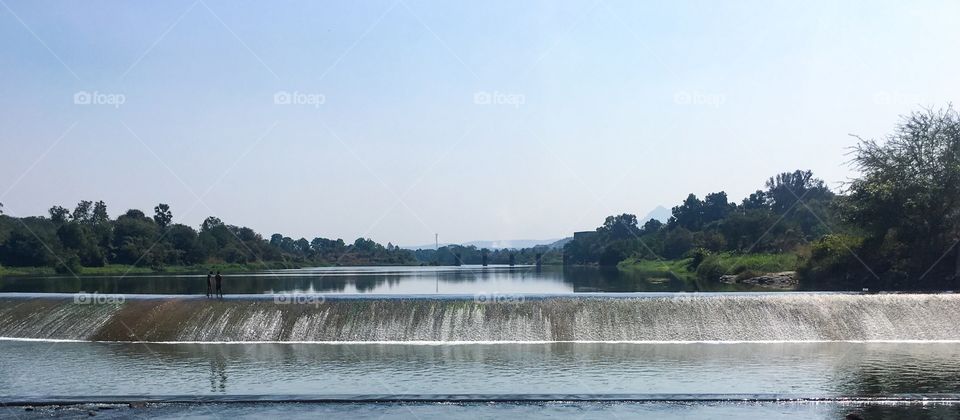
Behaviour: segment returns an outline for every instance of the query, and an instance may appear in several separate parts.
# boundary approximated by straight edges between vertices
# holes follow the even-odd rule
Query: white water
[[[889,342],[960,342],[960,295],[857,295],[783,294],[779,295],[691,296],[647,298],[583,298],[557,297],[505,303],[477,303],[471,300],[399,299],[363,299],[335,300],[309,305],[278,304],[268,301],[236,301],[214,302],[191,299],[160,299],[117,305],[79,305],[63,299],[8,299],[0,301],[0,336],[8,338],[173,343],[361,343],[433,344],[574,342],[583,343],[696,343]]]

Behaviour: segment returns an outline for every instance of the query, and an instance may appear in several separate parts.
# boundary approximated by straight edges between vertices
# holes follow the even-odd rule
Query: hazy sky
[[[315,2],[137,1],[0,1],[0,200],[11,215],[41,215],[54,203],[71,208],[81,199],[106,200],[112,217],[134,207],[150,213],[157,202],[170,203],[176,220],[196,227],[208,214],[268,234],[279,231],[293,237],[370,238],[402,244],[431,243],[435,232],[446,242],[492,239],[552,238],[595,227],[609,214],[627,212],[643,215],[658,204],[671,207],[691,192],[701,195],[723,189],[737,202],[777,171],[810,168],[834,187],[851,175],[845,150],[855,142],[847,133],[879,137],[896,125],[897,116],[922,106],[938,106],[960,98],[960,2],[735,1],[665,2],[573,1],[424,2],[413,0]]]

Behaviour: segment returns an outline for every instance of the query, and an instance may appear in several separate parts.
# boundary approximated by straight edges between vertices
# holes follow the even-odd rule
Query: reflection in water
[[[227,380],[226,365],[226,360],[220,357],[215,357],[210,360],[210,393],[226,393],[226,384]]]
[[[751,289],[742,285],[712,284],[672,277],[652,277],[639,273],[630,273],[611,268],[546,266],[539,269],[533,266],[508,267],[504,266],[464,266],[460,267],[341,267],[287,270],[227,275],[224,281],[225,294],[253,294],[295,292],[316,293],[432,294],[521,293],[643,292],[710,291],[746,291]],[[160,275],[65,277],[0,277],[0,292],[45,292],[72,293],[81,292],[153,294],[205,294],[205,275]]]
[[[0,379],[6,395],[211,395],[446,394],[484,393],[499,394],[774,394],[793,396],[874,396],[902,394],[960,394],[960,351],[955,344],[812,343],[808,344],[623,344],[431,345],[291,345],[279,344],[233,345],[85,343],[56,343],[54,358],[43,355],[52,343],[0,341]],[[230,387],[226,385],[230,365]]]

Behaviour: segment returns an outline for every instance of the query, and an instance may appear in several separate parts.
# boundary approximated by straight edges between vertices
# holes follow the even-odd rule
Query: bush
[[[768,273],[797,270],[798,256],[792,253],[770,254],[737,254],[723,253],[709,255],[700,263],[696,270],[698,277],[704,280],[717,280],[724,275],[735,275],[740,279],[754,277]]]
[[[81,263],[79,257],[75,254],[71,254],[63,257],[56,265],[55,269],[56,273],[61,274],[75,274],[79,273],[82,269]]]
[[[684,258],[690,258],[689,269],[696,270],[701,263],[711,254],[708,250],[701,248],[697,248],[690,251],[684,255]]]
[[[832,282],[833,286],[837,286],[842,288],[859,287],[862,280],[864,268],[854,255],[863,247],[864,238],[843,234],[829,234],[815,241],[811,246],[809,260],[798,269],[802,278],[822,286],[827,282]]]
[[[697,275],[700,279],[709,280],[719,280],[720,276],[727,274],[727,269],[720,263],[720,255],[710,255],[705,258],[698,266],[696,270]]]

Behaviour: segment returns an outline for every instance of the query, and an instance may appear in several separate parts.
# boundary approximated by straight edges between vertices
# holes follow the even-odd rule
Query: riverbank
[[[619,270],[655,277],[669,277],[685,280],[697,279],[709,281],[720,281],[725,277],[730,281],[732,275],[734,280],[745,280],[773,273],[792,272],[798,269],[800,261],[798,255],[792,253],[770,254],[763,253],[747,254],[719,253],[674,260],[652,260],[629,258],[616,265]]]
[[[227,273],[242,273],[276,269],[287,269],[304,268],[301,264],[282,262],[264,262],[260,263],[243,264],[231,263],[214,263],[201,265],[175,266],[166,266],[159,268],[116,264],[112,264],[99,267],[81,267],[73,274],[80,275],[91,275],[120,276],[126,275],[167,273],[178,274],[205,273],[211,270]],[[0,277],[9,276],[56,275],[64,275],[52,267],[6,267],[0,266]],[[311,267],[324,265],[310,264]]]

